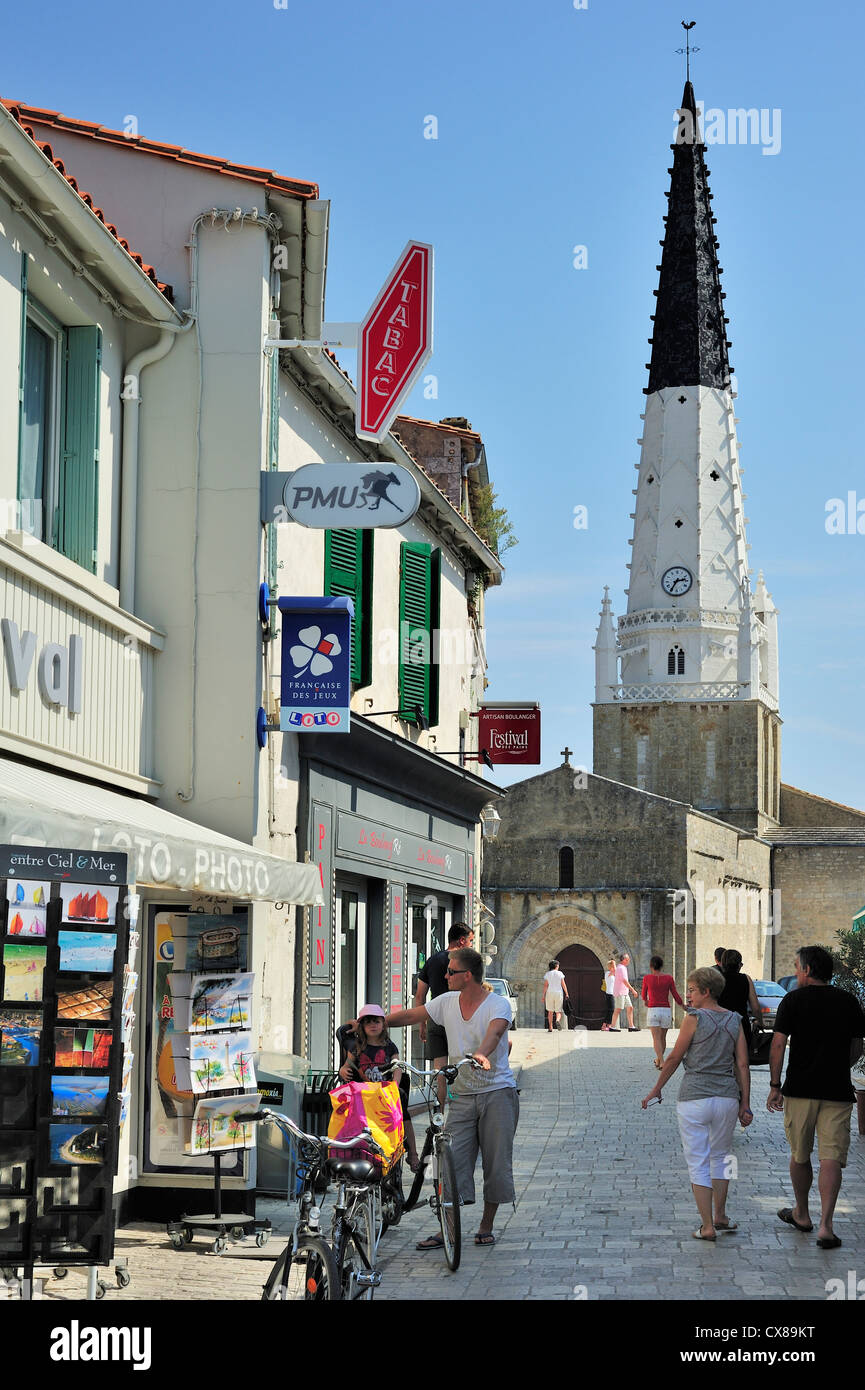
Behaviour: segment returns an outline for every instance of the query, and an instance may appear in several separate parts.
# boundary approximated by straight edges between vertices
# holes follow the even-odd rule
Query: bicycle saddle
[[[381,1176],[378,1166],[368,1159],[345,1159],[331,1156],[327,1161],[328,1170],[336,1179],[357,1182],[380,1182]]]

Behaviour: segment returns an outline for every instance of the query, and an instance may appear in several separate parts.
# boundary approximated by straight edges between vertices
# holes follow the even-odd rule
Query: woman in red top
[[[660,973],[663,966],[663,959],[656,955],[650,958],[650,974],[643,976],[641,996],[648,1009],[647,1023],[651,1031],[655,1053],[654,1065],[659,1071],[663,1065],[667,1030],[672,1025],[672,1012],[669,1001],[671,994],[680,1006],[685,1007],[671,975]]]

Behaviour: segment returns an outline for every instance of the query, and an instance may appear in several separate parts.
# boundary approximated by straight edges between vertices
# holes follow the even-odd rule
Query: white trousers
[[[684,1154],[692,1184],[711,1188],[712,1179],[729,1178],[733,1135],[738,1115],[739,1101],[729,1096],[677,1102],[677,1114]]]

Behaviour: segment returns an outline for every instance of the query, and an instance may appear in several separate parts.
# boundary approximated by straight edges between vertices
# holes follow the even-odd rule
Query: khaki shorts
[[[850,1125],[853,1103],[794,1097],[784,1097],[784,1127],[794,1162],[805,1163],[810,1159],[816,1129],[818,1145],[818,1155],[821,1160],[835,1160],[845,1167],[850,1141]]]

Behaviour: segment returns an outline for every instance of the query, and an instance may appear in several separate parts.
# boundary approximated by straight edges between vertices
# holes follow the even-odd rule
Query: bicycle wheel
[[[403,1158],[400,1158],[388,1174],[382,1185],[382,1213],[384,1229],[397,1226],[405,1208],[405,1200],[403,1190]]]
[[[344,1301],[372,1301],[375,1287],[369,1281],[374,1269],[374,1244],[372,1210],[370,1201],[365,1195],[357,1195],[349,1198],[345,1215],[336,1219],[332,1240],[339,1295]]]
[[[340,1287],[333,1255],[324,1238],[313,1236],[302,1236],[296,1245],[291,1241],[274,1265],[261,1296],[264,1301],[337,1301],[340,1297]]]
[[[407,1212],[413,1209],[417,1204],[427,1171],[428,1163],[432,1151],[433,1133],[431,1127],[427,1132],[423,1148],[421,1152],[417,1171],[414,1175],[408,1197],[405,1202],[403,1210]]]
[[[456,1173],[450,1146],[447,1142],[441,1142],[438,1152],[438,1174],[436,1182],[436,1202],[444,1247],[445,1258],[449,1269],[455,1272],[459,1265],[461,1254],[461,1235],[460,1202],[456,1179]]]

